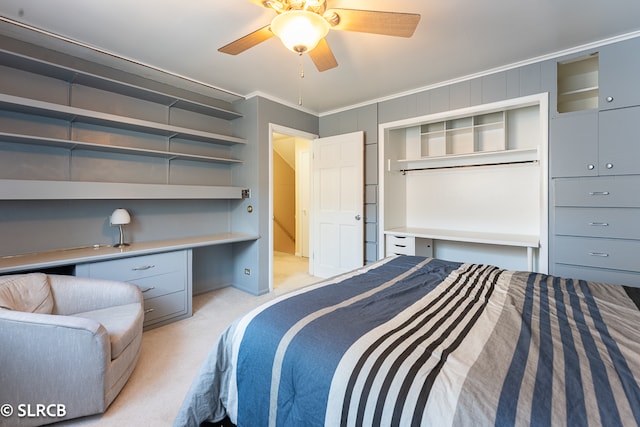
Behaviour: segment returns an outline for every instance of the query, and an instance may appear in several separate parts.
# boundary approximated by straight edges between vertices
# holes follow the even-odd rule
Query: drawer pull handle
[[[135,267],[131,269],[134,271],[141,271],[148,270],[155,267],[155,265],[143,265],[145,266]]]
[[[589,192],[589,195],[595,196],[604,195],[610,195],[610,192],[608,191],[598,191],[594,192]]]
[[[405,248],[407,246],[405,245],[395,244],[396,248],[397,247]]]
[[[605,222],[591,222],[590,221],[589,226],[609,226],[609,224]]]
[[[607,257],[610,255],[606,253],[594,252],[589,252],[588,255],[590,256],[603,257]]]
[[[141,290],[142,293],[148,292],[149,291],[155,289],[155,286],[151,286],[146,288]]]
[[[152,308],[150,308],[145,310],[144,309],[144,314],[150,313],[154,311],[156,309]]]

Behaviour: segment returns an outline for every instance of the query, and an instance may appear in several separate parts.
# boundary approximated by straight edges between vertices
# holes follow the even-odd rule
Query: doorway
[[[314,282],[318,280],[309,273],[309,209],[311,185],[310,165],[311,159],[311,141],[317,137],[308,133],[271,124],[270,137],[270,216],[272,220],[270,228],[270,289],[285,290]]]

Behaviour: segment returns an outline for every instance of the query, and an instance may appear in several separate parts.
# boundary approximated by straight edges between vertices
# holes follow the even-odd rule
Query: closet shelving
[[[538,160],[539,156],[537,147],[518,148],[509,146],[507,139],[507,110],[502,110],[432,122],[406,129],[406,146],[405,157],[389,162],[387,166],[388,171],[399,170],[441,168],[464,166],[526,162]]]

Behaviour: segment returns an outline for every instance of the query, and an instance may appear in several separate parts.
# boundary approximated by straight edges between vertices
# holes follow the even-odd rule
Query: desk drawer
[[[159,321],[165,318],[177,316],[177,315],[187,313],[187,292],[178,292],[144,300],[144,306],[145,311],[144,322],[145,326],[149,323]]]
[[[640,185],[640,176],[608,176],[604,177],[554,179],[555,197],[554,206],[612,207],[640,207],[640,194],[637,190]]]
[[[403,255],[415,255],[415,237],[411,236],[386,235],[386,255],[389,256],[394,254]]]
[[[170,293],[186,290],[187,283],[187,279],[183,271],[175,271],[170,273],[129,281],[139,286],[145,300]]]
[[[86,265],[89,277],[113,280],[134,282],[139,279],[169,273],[176,271],[184,271],[187,265],[186,258],[186,251],[176,251],[170,252],[153,254],[91,263]]]
[[[554,233],[557,235],[566,235],[590,237],[603,237],[625,239],[640,239],[640,226],[635,226],[640,219],[640,209],[636,208],[583,208],[561,207],[555,209],[555,229]]]
[[[598,238],[555,236],[556,258],[555,263],[578,265],[638,272],[640,269],[640,259],[637,254],[640,254],[640,240],[625,240]]]

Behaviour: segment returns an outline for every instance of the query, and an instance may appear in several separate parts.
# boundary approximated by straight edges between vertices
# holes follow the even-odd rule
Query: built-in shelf
[[[16,112],[75,122],[106,126],[120,129],[165,136],[171,138],[180,138],[195,141],[227,145],[246,144],[246,139],[196,130],[160,123],[126,117],[64,105],[4,94],[0,94],[0,109]]]
[[[164,105],[168,107],[178,108],[227,120],[233,120],[243,116],[239,113],[228,109],[187,98],[186,96],[179,96],[166,93],[175,89],[163,86],[162,90],[158,90],[138,84],[134,84],[122,81],[53,63],[40,59],[30,57],[0,49],[0,65],[3,65],[41,75],[51,77],[70,83],[79,84]]]
[[[557,68],[557,112],[562,113],[573,112],[598,108],[599,88],[598,78],[599,60],[598,53],[593,54],[558,63]]]
[[[175,159],[228,164],[238,164],[243,162],[241,160],[230,158],[217,157],[189,154],[169,151],[145,149],[123,146],[110,145],[79,141],[18,134],[0,132],[0,140],[6,142],[66,148],[72,150],[79,149],[108,152],[114,152],[123,154],[140,155],[155,157],[159,157],[171,160]]]
[[[184,199],[243,199],[242,193],[243,187],[194,185],[179,185],[97,182],[69,181],[51,181],[0,179],[0,200],[107,200],[144,199],[161,200]]]

